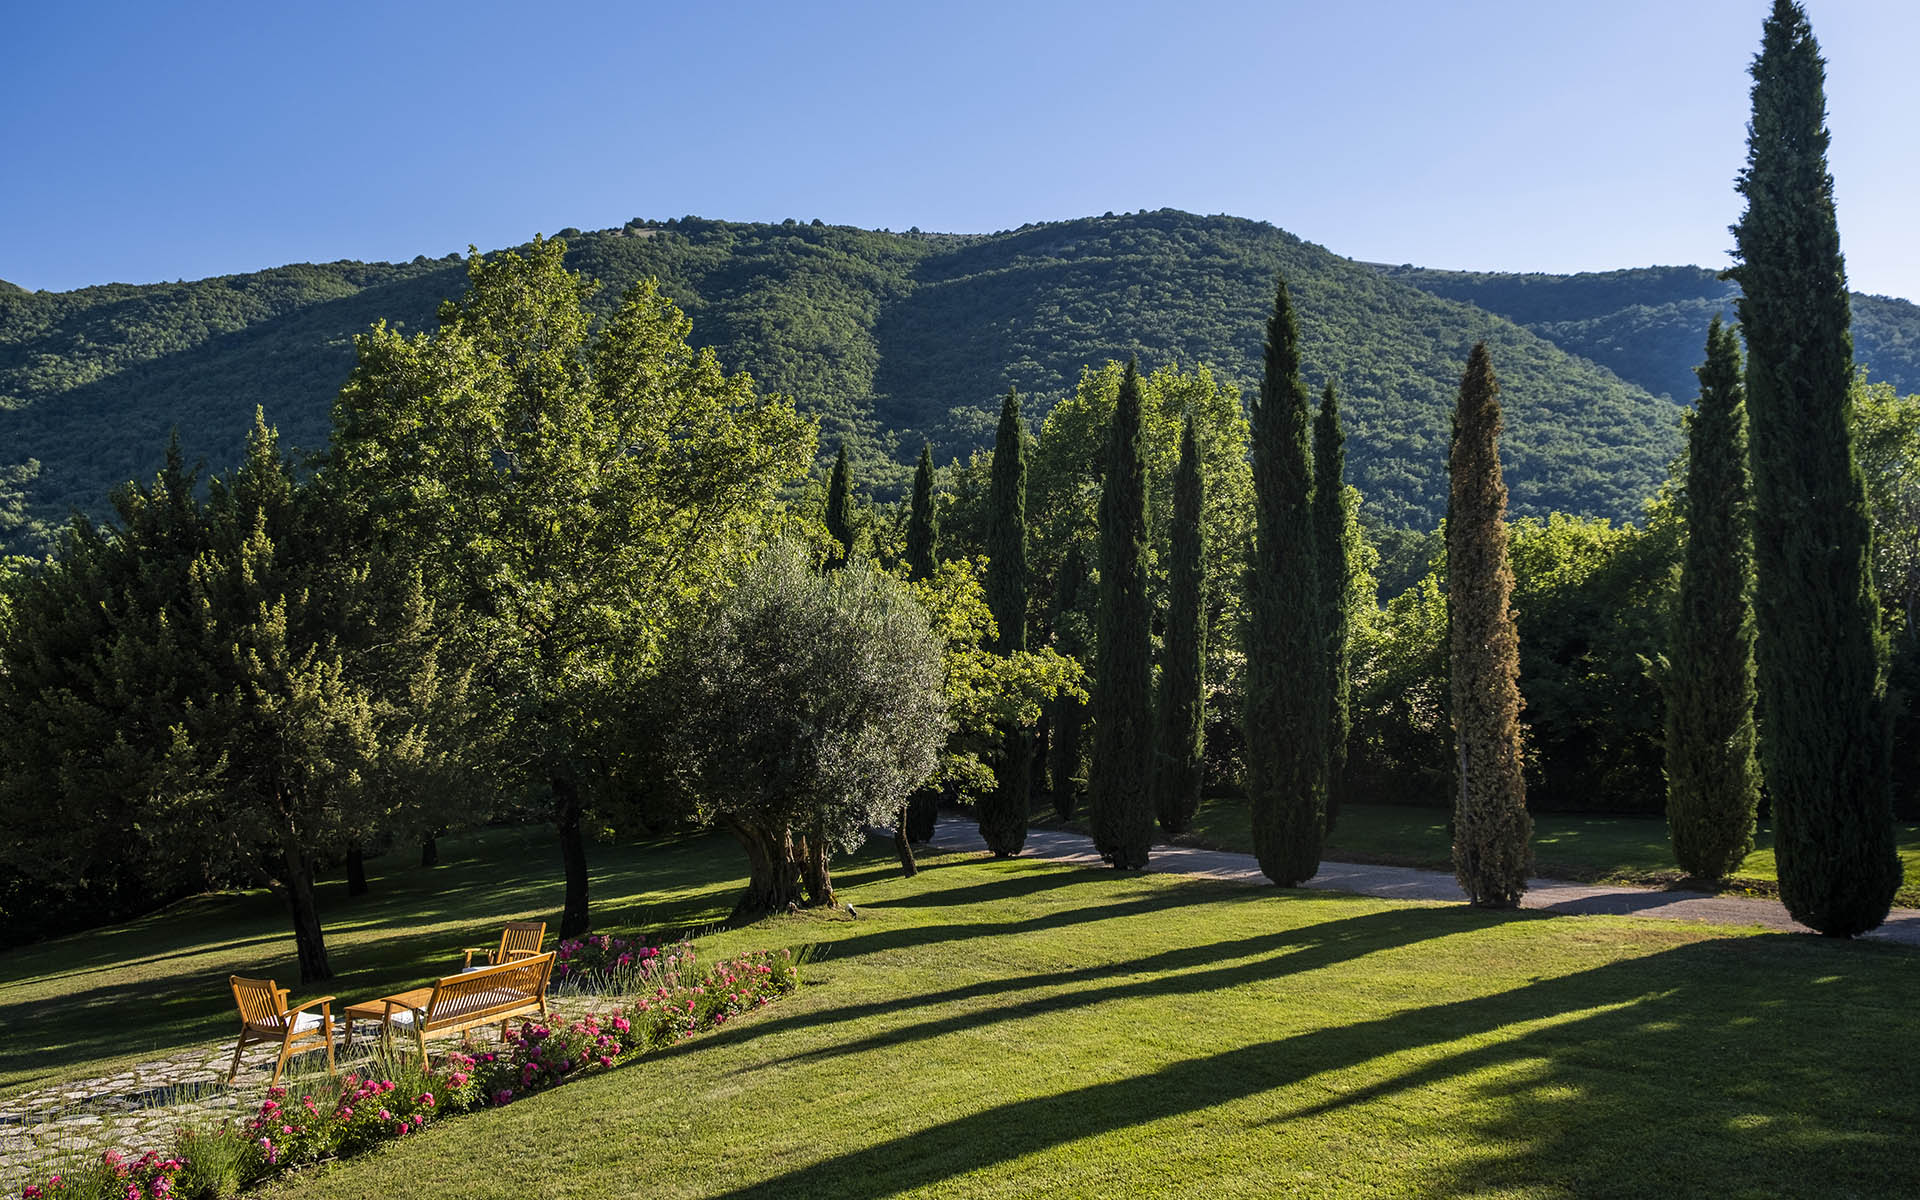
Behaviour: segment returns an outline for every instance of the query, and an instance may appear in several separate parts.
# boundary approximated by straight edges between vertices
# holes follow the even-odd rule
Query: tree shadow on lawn
[[[1879,948],[1821,943],[1793,934],[1700,942],[1488,995],[1404,1011],[1179,1062],[1144,1074],[977,1111],[725,1193],[730,1197],[827,1196],[861,1200],[929,1186],[1092,1137],[1271,1093],[1277,1111],[1261,1122],[1224,1110],[1213,1143],[1264,1123],[1317,1122],[1357,1106],[1382,1106],[1377,1117],[1350,1117],[1325,1135],[1357,1139],[1353,1119],[1378,1130],[1381,1157],[1391,1154],[1418,1174],[1395,1181],[1417,1195],[1485,1194],[1489,1191],[1546,1187],[1579,1194],[1913,1194],[1920,1189],[1920,1160],[1907,1151],[1919,1108],[1910,1057],[1887,1048],[1911,1044],[1918,1029],[1906,1000],[1920,970],[1862,970],[1853,956]],[[1459,910],[1425,910],[1331,922],[1352,936],[1335,936],[1315,961],[1431,935]],[[1304,968],[1304,950],[1207,973],[1193,988],[1230,986]],[[1430,1097],[1395,1105],[1396,1096],[1430,1086],[1467,1087],[1472,1098],[1437,1110]],[[1339,1086],[1347,1073],[1390,1073],[1327,1101],[1321,1088],[1295,1090],[1311,1080]],[[1186,986],[1178,979],[1141,981],[1133,994],[1159,994]],[[1177,1160],[1181,1136],[1171,1134],[1167,1154]],[[1268,1159],[1248,1170],[1286,1171]],[[1461,1084],[1473,1072],[1490,1072],[1480,1083]]]

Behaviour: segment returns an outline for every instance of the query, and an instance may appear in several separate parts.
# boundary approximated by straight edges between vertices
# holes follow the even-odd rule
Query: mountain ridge
[[[1508,394],[1507,460],[1516,514],[1561,510],[1632,518],[1677,451],[1680,404],[1557,344],[1549,322],[1522,323],[1442,290],[1471,291],[1444,271],[1404,280],[1259,221],[1165,210],[1033,224],[994,234],[897,233],[814,224],[639,219],[600,232],[566,229],[569,265],[603,281],[602,312],[627,285],[651,275],[690,315],[696,342],[822,417],[822,457],[847,441],[863,485],[896,494],[926,438],[944,463],[990,441],[998,400],[1011,385],[1028,396],[1035,421],[1074,386],[1081,368],[1137,353],[1145,366],[1204,363],[1247,395],[1257,385],[1261,342],[1276,276],[1285,274],[1301,317],[1303,364],[1311,381],[1336,381],[1350,426],[1350,474],[1376,516],[1395,524],[1428,528],[1444,509],[1445,456],[1453,394],[1470,345],[1487,339]],[[257,403],[291,446],[323,446],[331,399],[353,364],[351,338],[381,318],[404,329],[431,328],[439,302],[465,288],[464,260],[419,256],[409,262],[301,264],[186,283],[98,286],[65,293],[0,293],[0,472],[0,520],[9,512],[6,479],[14,479],[12,547],[38,544],[71,507],[99,513],[109,485],[152,474],[170,428],[216,469],[234,461]],[[17,468],[27,458],[41,460],[37,477]]]

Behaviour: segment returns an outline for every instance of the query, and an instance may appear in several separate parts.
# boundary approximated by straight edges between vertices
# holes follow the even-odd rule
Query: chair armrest
[[[508,951],[507,960],[510,962],[525,958],[534,958],[540,956],[541,951],[520,949]]]
[[[464,958],[462,966],[463,970],[472,966],[472,957],[478,953],[488,953],[493,947],[481,947],[479,948],[466,948],[464,951]]]
[[[288,1015],[301,1012],[317,1006],[321,1007],[330,1016],[330,1003],[338,997],[332,995],[328,995],[307,1001],[298,1006],[287,1008]]]

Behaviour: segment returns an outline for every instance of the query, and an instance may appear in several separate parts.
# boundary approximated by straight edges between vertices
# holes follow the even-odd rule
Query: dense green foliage
[[[1682,401],[1696,393],[1695,367],[1702,333],[1715,316],[1732,321],[1740,284],[1717,272],[1689,265],[1567,275],[1459,272],[1406,267],[1390,269],[1387,275],[1441,297],[1470,303],[1520,324],[1569,353],[1591,361],[1654,394]],[[1920,390],[1920,307],[1906,300],[1855,293],[1851,296],[1856,361],[1901,390]]]
[[[1756,748],[1751,512],[1740,354],[1737,335],[1716,317],[1709,328],[1704,365],[1699,369],[1700,397],[1689,426],[1685,506],[1687,534],[1665,677],[1667,814],[1675,858],[1689,874],[1708,879],[1727,878],[1752,848],[1760,787]]]
[[[1184,832],[1199,804],[1202,788],[1206,686],[1204,563],[1204,480],[1194,420],[1189,412],[1183,426],[1179,461],[1174,480],[1168,598],[1158,699],[1155,708],[1155,737],[1152,784],[1155,810],[1161,829],[1170,836]]]
[[[825,447],[845,442],[859,474],[885,496],[904,491],[923,437],[944,462],[988,441],[994,400],[1011,385],[1033,398],[1032,417],[1072,391],[1082,367],[1137,353],[1150,362],[1210,365],[1222,381],[1247,389],[1257,382],[1269,281],[1283,269],[1299,294],[1303,371],[1317,381],[1338,371],[1346,384],[1351,478],[1383,520],[1429,529],[1443,510],[1446,423],[1462,345],[1485,338],[1505,364],[1512,432],[1505,448],[1516,512],[1631,515],[1677,449],[1672,406],[1497,316],[1449,303],[1259,222],[1164,211],[1038,225],[990,236],[902,235],[815,224],[745,224],[695,219],[642,221],[569,239],[569,266],[607,284],[590,304],[602,319],[625,289],[649,277],[696,321],[697,343],[820,419]],[[167,285],[94,287],[64,294],[0,292],[0,471],[42,463],[24,490],[28,521],[7,544],[36,544],[74,508],[100,513],[109,487],[153,473],[168,429],[178,427],[189,455],[237,463],[254,406],[266,402],[291,446],[319,449],[327,438],[329,402],[355,363],[351,338],[381,318],[400,329],[431,329],[438,304],[465,288],[465,267],[452,259],[398,264],[333,263]],[[1893,321],[1912,341],[1920,321]]]
[[[1073,817],[1078,795],[1086,782],[1084,729],[1087,709],[1083,699],[1061,697],[1048,708],[1047,766],[1050,797],[1057,815],[1064,819]],[[1088,576],[1087,560],[1079,545],[1071,546],[1057,576],[1050,619],[1054,651],[1085,664],[1092,646],[1094,614],[1090,611],[1095,590]]]
[[[839,570],[819,571],[805,546],[784,539],[767,546],[703,627],[676,642],[657,681],[669,719],[666,758],[691,808],[731,830],[747,853],[750,876],[735,913],[753,918],[797,903],[834,904],[829,857],[834,850],[854,850],[864,839],[863,825],[893,823],[909,794],[933,776],[946,735],[945,644],[909,587],[858,557]]]
[[[1497,384],[1486,345],[1476,343],[1461,383],[1450,469],[1452,492],[1446,532],[1451,693],[1458,779],[1454,817],[1455,874],[1472,904],[1489,907],[1515,907],[1526,887],[1530,823],[1526,809],[1519,716],[1519,641],[1510,606],[1513,582],[1506,517],[1506,495],[1498,452],[1501,417]]]
[[[1803,9],[1789,0],[1776,0],[1755,62],[1748,159],[1738,185],[1748,204],[1735,233],[1743,295],[1738,307],[1748,351],[1746,382],[1753,464],[1759,681],[1763,716],[1763,766],[1776,823],[1782,899],[1795,918],[1828,935],[1850,937],[1883,922],[1902,873],[1892,840],[1889,748],[1879,608],[1871,577],[1871,530],[1864,481],[1852,452],[1850,386],[1853,380],[1848,298],[1826,157],[1824,66]]]
[[[1883,618],[1890,640],[1889,698],[1894,707],[1894,777],[1896,810],[1906,816],[1920,810],[1920,394],[1900,396],[1885,384],[1863,384],[1854,390],[1853,405],[1856,459],[1863,468],[1874,529],[1874,578],[1881,597]]]
[[[986,544],[988,559],[985,594],[995,622],[994,650],[1005,656],[1027,650],[1028,599],[1027,534],[1027,435],[1017,394],[1010,389],[1003,404],[993,449]],[[1005,733],[996,767],[996,785],[979,805],[979,829],[990,850],[1000,857],[1017,854],[1025,842],[1029,811],[1034,743],[1029,729],[1009,728]]]
[[[438,331],[409,338],[383,325],[357,341],[359,362],[337,401],[328,469],[387,548],[421,567],[445,619],[457,628],[499,738],[500,779],[508,794],[544,793],[567,873],[562,933],[574,937],[589,925],[584,833],[590,813],[625,798],[614,765],[627,756],[620,715],[678,623],[723,591],[758,536],[778,489],[800,477],[813,455],[814,430],[787,402],[759,397],[744,374],[726,375],[713,354],[688,345],[689,321],[650,284],[631,289],[611,318],[596,324],[584,305],[594,285],[564,267],[561,243],[536,241],[529,253],[472,260],[470,292],[445,307]]]
[[[1150,615],[1147,582],[1146,470],[1142,444],[1142,386],[1135,362],[1127,362],[1112,413],[1099,512],[1097,642],[1091,709],[1093,732],[1088,794],[1094,845],[1104,859],[1120,870],[1145,867],[1151,845],[1154,816],[1150,791],[1152,745]]]
[[[1317,873],[1325,830],[1325,795],[1328,763],[1325,640],[1314,528],[1310,397],[1299,373],[1298,330],[1286,280],[1277,285],[1266,341],[1266,369],[1251,418],[1254,548],[1248,576],[1244,641],[1247,677],[1244,714],[1246,771],[1255,853],[1263,872],[1284,888],[1300,885]]]
[[[0,850],[6,867],[54,891],[252,880],[273,880],[291,912],[302,981],[332,977],[313,890],[318,865],[377,828],[405,827],[421,781],[459,745],[464,674],[443,670],[416,578],[342,540],[343,516],[322,488],[296,485],[271,431],[258,422],[242,466],[213,482],[203,504],[175,454],[154,485],[117,493],[117,524],[104,530],[76,520],[57,559],[16,578],[0,633]]]

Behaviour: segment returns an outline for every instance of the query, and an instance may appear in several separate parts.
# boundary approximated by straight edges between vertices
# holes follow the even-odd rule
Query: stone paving
[[[72,1080],[0,1098],[0,1196],[10,1196],[41,1175],[54,1160],[66,1156],[92,1156],[110,1148],[137,1153],[149,1150],[166,1151],[177,1128],[247,1118],[257,1110],[270,1083],[278,1047],[250,1045],[232,1086],[223,1083],[233,1055],[234,1037],[230,1036],[215,1044],[198,1046],[98,1077]],[[352,1053],[335,1052],[340,1073],[375,1063],[371,1050],[378,1044],[362,1023]],[[309,1051],[295,1056],[282,1075],[282,1083],[325,1075],[324,1054]],[[571,1015],[596,1006],[596,998],[571,994],[549,1000],[550,1008]]]
[[[1807,933],[1777,900],[1621,885],[1586,885],[1546,879],[1530,879],[1521,907],[1570,915],[1609,914]],[[1465,896],[1450,873],[1401,867],[1325,862],[1305,887],[1350,892],[1389,899],[1465,903]],[[1163,844],[1154,846],[1147,869],[1253,884],[1268,884],[1252,855]],[[1070,864],[1103,866],[1090,838],[1066,830],[1034,829],[1029,832],[1024,854]],[[940,850],[986,850],[975,823],[968,818],[941,816],[933,845]],[[1920,910],[1895,908],[1880,928],[1864,936],[1869,940],[1920,946]]]

